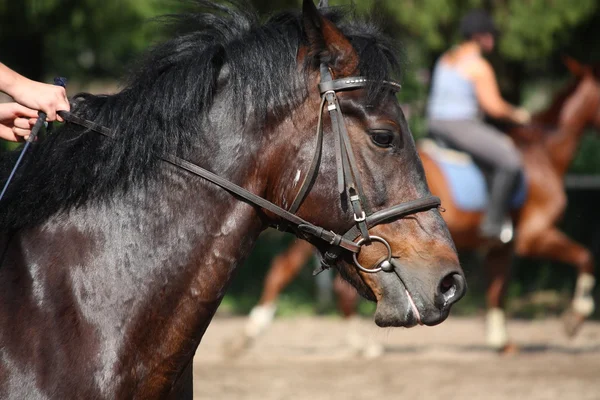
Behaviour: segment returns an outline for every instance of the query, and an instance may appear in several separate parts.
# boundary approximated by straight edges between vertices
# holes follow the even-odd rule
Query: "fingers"
[[[528,110],[527,110],[523,108],[516,108],[514,112],[513,117],[515,121],[516,122],[523,125],[528,124],[531,120],[531,115]]]
[[[22,138],[27,139],[31,133],[31,130],[37,119],[16,118],[14,121],[13,129],[12,130],[15,135],[19,137],[24,137]]]
[[[37,111],[21,105],[17,103],[13,103],[12,115],[17,118],[33,118],[34,120],[38,117],[38,113]]]
[[[43,111],[46,115],[46,121],[52,121],[56,120],[56,108],[62,98],[60,90],[64,91],[63,87],[53,87],[52,90],[48,88],[47,92],[46,97],[40,99],[40,105],[39,110]]]
[[[55,103],[53,109],[52,108],[53,119],[47,119],[50,121],[56,120],[57,118],[61,121],[63,120],[55,113],[60,110],[69,111],[70,109],[70,105],[67,96],[65,88],[58,86],[51,86],[56,90],[56,94],[57,98]]]
[[[14,142],[19,141],[20,137],[15,134],[12,129],[2,124],[0,124],[0,138],[6,140]]]
[[[58,87],[63,90],[62,91],[62,98],[57,107],[56,111],[70,111],[70,104],[67,96],[66,91],[63,87]],[[61,117],[57,114],[57,119],[61,122],[63,122],[63,118]]]
[[[0,103],[0,138],[11,141],[17,141],[30,135],[33,126],[37,120],[37,111],[28,108],[16,103]]]
[[[48,98],[49,103],[45,104],[41,109],[43,111],[47,114],[47,121],[53,121],[58,120],[62,122],[62,118],[57,115],[57,111],[61,110],[70,111],[70,105],[66,94],[66,90],[60,86],[47,85],[53,90],[52,96]]]
[[[14,98],[18,103],[31,109],[43,111],[47,116],[47,121],[53,121],[57,120],[57,111],[62,110],[69,111],[70,107],[65,88],[58,86],[33,81],[29,81],[28,85],[22,85],[19,91],[15,94]]]
[[[36,122],[36,119],[32,118],[31,119],[23,118],[16,118],[13,123],[14,128],[24,129],[28,129],[30,130]]]
[[[531,122],[531,114],[526,109],[522,109],[521,122],[523,124],[527,124]]]

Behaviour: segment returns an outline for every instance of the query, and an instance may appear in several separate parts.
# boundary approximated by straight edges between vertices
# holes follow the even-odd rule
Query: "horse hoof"
[[[565,332],[568,338],[573,338],[578,333],[582,326],[585,320],[585,316],[576,312],[571,308],[564,312],[563,317],[562,316]]]
[[[244,334],[240,334],[228,340],[223,344],[222,351],[225,358],[233,359],[241,356],[251,345],[253,341],[252,338]]]
[[[509,342],[497,349],[498,354],[504,356],[508,356],[517,354],[521,351],[520,350],[519,346],[512,342]]]
[[[370,344],[369,344],[363,349],[361,354],[364,359],[370,359],[368,360],[376,359],[382,356],[384,352],[384,348],[381,344],[377,343],[372,343]]]

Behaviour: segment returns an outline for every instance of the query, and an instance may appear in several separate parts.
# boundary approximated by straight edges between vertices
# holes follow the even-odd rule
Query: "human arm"
[[[18,103],[30,109],[44,111],[47,115],[47,121],[61,120],[56,113],[59,110],[70,111],[70,106],[64,87],[47,84],[31,80],[17,73],[5,65],[0,62],[0,90],[8,94]]]
[[[31,132],[31,129],[35,123],[37,118],[37,111],[30,109],[19,104],[14,102],[10,103],[0,103],[0,138],[11,141],[18,141],[21,137],[26,139]]]
[[[522,108],[515,107],[505,101],[501,96],[493,69],[489,63],[482,58],[478,60],[476,65],[472,74],[477,98],[480,105],[484,112],[493,118],[506,119],[519,124],[525,124],[529,122],[531,117],[528,111]]]

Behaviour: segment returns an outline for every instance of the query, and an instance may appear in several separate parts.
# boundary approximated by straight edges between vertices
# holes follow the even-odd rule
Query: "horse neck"
[[[183,196],[194,200],[189,204],[175,204],[170,219],[180,209],[190,206],[200,210],[197,219],[180,213],[172,223],[179,226],[167,235],[172,238],[167,242],[176,243],[178,248],[189,249],[181,256],[175,256],[171,262],[162,264],[165,269],[163,273],[177,278],[169,278],[169,288],[156,286],[154,292],[162,290],[166,299],[159,311],[152,301],[146,302],[146,310],[140,310],[140,316],[153,315],[160,320],[165,317],[171,321],[165,331],[157,331],[155,340],[140,336],[140,343],[151,343],[157,354],[172,354],[173,359],[180,360],[184,353],[190,360],[221,301],[236,269],[248,255],[256,239],[264,227],[262,221],[253,207],[237,199],[222,189],[197,177],[182,173],[189,188]],[[201,166],[214,171],[226,179],[259,194],[264,183],[256,179],[251,154],[240,155],[245,144],[234,139],[216,151],[239,155],[230,158],[226,165]],[[213,153],[210,158],[218,160],[228,159],[211,148]],[[162,365],[167,360],[156,360],[151,361]],[[147,320],[148,324],[157,323]]]
[[[555,171],[562,176],[565,174],[574,158],[578,148],[584,128],[584,126],[560,126],[555,133],[550,135],[545,141],[544,146],[550,158]]]
[[[85,324],[89,323],[96,334],[87,339],[102,349],[89,361],[100,365],[120,365],[122,370],[133,371],[130,379],[135,381],[130,387],[137,387],[141,398],[161,397],[191,359],[226,290],[235,270],[249,253],[263,225],[255,209],[216,186],[167,163],[161,165],[158,177],[142,187],[130,188],[128,192],[112,199],[109,204],[92,203],[70,211],[68,216],[48,221],[37,237],[46,238],[43,243],[31,243],[26,246],[40,251],[39,257],[44,258],[44,248],[63,248],[64,259],[60,264],[73,286],[63,288],[72,294],[73,308],[81,311]],[[258,194],[266,184],[254,176],[261,174],[254,169],[249,134],[243,137],[226,137],[240,131],[223,123],[220,129],[210,132],[213,147],[201,142],[198,157],[192,161]],[[86,256],[84,266],[66,255],[79,252]],[[78,298],[78,293],[85,293],[94,287],[93,299]],[[61,287],[55,288],[48,284],[48,292],[61,291]],[[157,387],[152,381],[164,382],[164,386]],[[75,250],[83,241],[88,247]],[[45,236],[41,232],[55,232]]]
[[[597,102],[597,99],[587,99],[577,95],[576,88],[575,91],[568,96],[563,96],[563,100],[558,104],[553,104],[550,109],[540,113],[533,118],[535,123],[547,126],[556,126],[556,128],[547,133],[542,143],[545,151],[548,155],[555,170],[561,176],[565,174],[576,154],[581,138],[589,120],[589,115],[590,108],[587,106],[589,101],[593,101]]]

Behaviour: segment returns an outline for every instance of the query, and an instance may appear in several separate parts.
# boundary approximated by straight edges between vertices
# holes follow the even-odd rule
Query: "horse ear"
[[[564,65],[565,65],[574,76],[579,77],[583,75],[585,71],[585,69],[584,65],[580,63],[580,62],[573,58],[566,55],[562,57]]]
[[[320,63],[324,63],[330,67],[336,77],[341,77],[354,75],[358,69],[358,55],[350,42],[334,24],[320,14],[312,0],[303,0],[303,26],[309,46],[309,54],[317,58]]]

